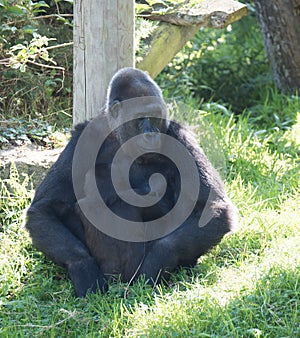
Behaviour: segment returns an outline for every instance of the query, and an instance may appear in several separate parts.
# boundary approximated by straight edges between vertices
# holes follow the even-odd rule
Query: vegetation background
[[[300,105],[297,93],[286,95],[280,94],[274,85],[253,6],[249,3],[250,15],[223,30],[202,29],[184,48],[157,78],[166,98],[184,102],[192,108],[186,115],[176,117],[196,127],[200,142],[209,155],[209,149],[201,137],[202,119],[213,128],[226,164],[226,184],[228,193],[240,210],[240,228],[238,232],[225,238],[217,248],[199,259],[199,263],[194,269],[182,269],[173,275],[170,284],[151,288],[142,281],[130,287],[121,283],[112,284],[107,295],[91,295],[84,299],[76,299],[70,282],[64,270],[56,266],[33,248],[23,225],[24,213],[34,193],[30,177],[12,167],[10,178],[0,180],[0,337],[65,337],[121,337],[125,336],[174,337],[300,337],[300,200],[299,183]],[[58,142],[54,135],[68,132],[72,123],[72,0],[40,1],[0,0],[0,146],[36,143],[48,147],[56,146]],[[146,36],[151,27],[139,21],[137,37]],[[203,110],[200,122],[198,110]]]

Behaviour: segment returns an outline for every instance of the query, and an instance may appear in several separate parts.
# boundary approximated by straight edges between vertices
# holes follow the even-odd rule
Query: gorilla
[[[222,180],[199,146],[192,134],[183,126],[168,119],[166,106],[160,88],[145,72],[131,68],[123,68],[114,75],[108,87],[106,105],[103,112],[90,121],[76,125],[68,144],[37,189],[27,215],[26,227],[30,234],[34,246],[57,264],[66,269],[73,284],[77,297],[84,297],[88,292],[107,291],[107,282],[117,277],[122,281],[130,283],[143,276],[147,282],[153,284],[169,278],[171,272],[182,266],[189,267],[195,265],[198,258],[220,242],[224,235],[234,229],[237,222],[237,210],[226,194]]]

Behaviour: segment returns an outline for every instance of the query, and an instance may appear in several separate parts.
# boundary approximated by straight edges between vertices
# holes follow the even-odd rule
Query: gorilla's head
[[[139,134],[144,134],[138,140],[136,147],[147,152],[152,151],[154,152],[161,148],[161,140],[160,133],[166,133],[168,126],[166,106],[160,89],[156,83],[152,80],[148,74],[140,70],[132,68],[123,68],[114,75],[108,88],[106,110],[111,128],[115,130],[115,134],[121,145],[130,138]]]

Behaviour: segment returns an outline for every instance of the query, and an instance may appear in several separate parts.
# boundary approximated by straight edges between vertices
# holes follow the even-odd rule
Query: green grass
[[[154,289],[141,282],[129,287],[121,283],[112,284],[107,295],[90,295],[85,299],[75,299],[72,285],[64,270],[56,266],[33,248],[23,225],[25,209],[29,204],[33,194],[29,179],[12,168],[10,179],[1,182],[1,201],[0,207],[2,228],[0,234],[0,337],[141,337],[300,337],[300,193],[299,189],[300,167],[299,155],[300,135],[300,115],[294,111],[293,127],[271,128],[261,131],[256,122],[245,114],[236,117],[211,111],[204,117],[213,127],[223,152],[227,170],[226,184],[228,193],[240,210],[240,229],[234,234],[226,237],[218,247],[199,259],[199,264],[191,270],[183,269],[173,275],[169,285],[158,286]]]

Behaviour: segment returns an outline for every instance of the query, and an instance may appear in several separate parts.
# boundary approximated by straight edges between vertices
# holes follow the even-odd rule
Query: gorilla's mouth
[[[160,133],[158,132],[146,132],[148,133],[144,133],[138,145],[141,149],[148,152],[149,151],[156,151],[160,149],[161,145],[161,140]]]

